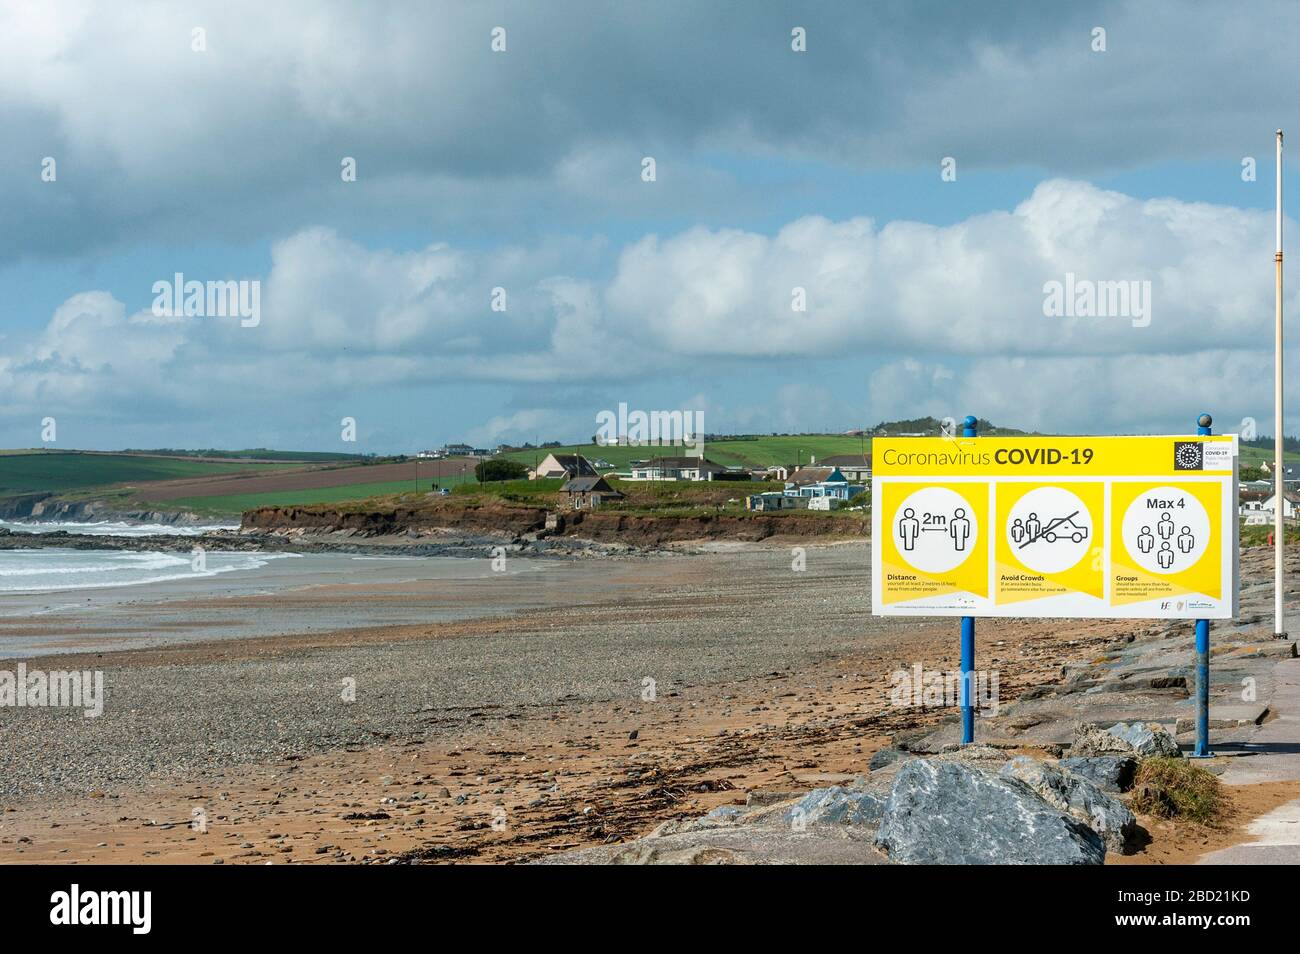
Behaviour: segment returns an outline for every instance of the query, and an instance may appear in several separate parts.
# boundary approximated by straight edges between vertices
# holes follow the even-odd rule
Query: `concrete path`
[[[1272,670],[1273,686],[1269,707],[1277,716],[1250,733],[1248,740],[1214,746],[1215,754],[1230,757],[1231,762],[1220,778],[1226,784],[1248,784],[1273,781],[1300,781],[1300,659],[1283,659]],[[1198,864],[1300,864],[1300,799],[1295,799],[1256,819],[1247,829],[1252,841],[1211,853],[1200,860]]]

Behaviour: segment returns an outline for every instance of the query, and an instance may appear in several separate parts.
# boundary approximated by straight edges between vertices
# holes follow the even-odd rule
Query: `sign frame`
[[[878,438],[873,441],[872,508],[872,615],[910,617],[1181,619],[1231,619],[1238,614],[1239,586],[1238,442],[1236,434],[1132,436],[1013,436]],[[1032,515],[1034,535],[1009,542],[1015,520]],[[966,543],[971,553],[956,566],[948,565]],[[1013,515],[1010,509],[1026,497],[1026,513]],[[909,509],[909,527],[895,525]],[[935,528],[924,525],[928,516],[941,521]],[[1182,509],[1160,508],[1171,500]],[[1053,550],[1062,566],[1050,565]]]

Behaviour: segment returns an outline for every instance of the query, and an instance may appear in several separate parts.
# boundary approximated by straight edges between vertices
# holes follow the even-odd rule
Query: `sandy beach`
[[[93,611],[6,616],[3,637],[57,642],[61,655],[22,657],[32,666],[103,670],[106,705],[97,719],[69,709],[8,709],[0,733],[0,861],[337,862],[408,860],[518,861],[643,834],[660,821],[698,813],[751,792],[790,792],[865,771],[869,757],[899,731],[934,723],[952,712],[891,708],[889,672],[914,665],[951,669],[957,658],[957,628],[943,621],[891,621],[871,617],[865,543],[806,547],[806,570],[793,571],[791,548],[779,545],[714,546],[705,554],[549,562],[513,573],[494,573],[484,560],[462,560],[456,579],[428,568],[396,583],[358,574],[351,582],[320,580],[267,593],[249,592],[247,580],[223,579],[228,596],[199,595],[183,587],[100,597]],[[1004,700],[1061,677],[1063,662],[1088,659],[1127,639],[1131,623],[986,620],[979,627],[979,664],[1001,669]]]

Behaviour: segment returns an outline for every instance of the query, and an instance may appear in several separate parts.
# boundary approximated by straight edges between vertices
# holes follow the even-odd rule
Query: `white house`
[[[597,469],[581,454],[549,454],[529,475],[529,479],[552,478],[570,479],[599,476]]]
[[[1284,494],[1283,505],[1283,518],[1287,520],[1295,519],[1297,514],[1300,510],[1300,495],[1288,491]],[[1271,516],[1275,513],[1276,505],[1276,495],[1269,495],[1254,512],[1264,513]]]
[[[726,472],[726,468],[702,457],[658,457],[645,461],[633,462],[630,480],[650,480],[673,481],[678,480],[701,481],[711,481],[718,475]]]

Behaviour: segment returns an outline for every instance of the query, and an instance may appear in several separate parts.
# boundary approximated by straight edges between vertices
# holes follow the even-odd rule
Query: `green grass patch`
[[[262,507],[267,507],[341,503],[399,494],[428,494],[438,481],[422,478],[418,485],[412,480],[352,484],[343,486],[236,495],[182,498],[167,502],[167,508],[186,509],[197,513],[218,514],[237,514]],[[444,478],[439,486],[448,486],[448,479]]]
[[[133,483],[244,472],[257,472],[291,465],[238,462],[216,462],[128,455],[36,452],[38,453],[0,455],[0,496],[24,493],[45,492],[57,493],[121,483]]]
[[[1269,517],[1270,523],[1263,525],[1241,526],[1239,540],[1241,547],[1267,546],[1269,536],[1274,530],[1271,512]],[[1300,540],[1300,527],[1287,524],[1284,528],[1284,541],[1289,547]]]
[[[1261,463],[1268,463],[1271,469],[1274,459],[1274,450],[1270,447],[1249,446],[1239,443],[1239,463],[1241,467],[1252,466],[1258,467]],[[1300,455],[1292,451],[1284,451],[1284,461],[1295,461],[1300,460]]]
[[[1183,758],[1160,757],[1144,759],[1141,763],[1134,781],[1132,809],[1157,817],[1189,821],[1208,826],[1213,826],[1222,822],[1228,807],[1219,780],[1215,775]]]
[[[454,488],[454,494],[459,497],[468,495],[485,497],[492,496],[510,500],[537,502],[541,498],[551,497],[559,492],[565,481],[557,478],[548,479],[495,481],[479,484],[475,482],[464,483]]]

